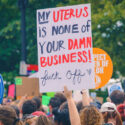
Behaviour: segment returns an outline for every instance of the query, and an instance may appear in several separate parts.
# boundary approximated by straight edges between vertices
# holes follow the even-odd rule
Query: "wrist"
[[[71,100],[72,98],[72,96],[70,96],[66,98],[68,99],[66,100]]]

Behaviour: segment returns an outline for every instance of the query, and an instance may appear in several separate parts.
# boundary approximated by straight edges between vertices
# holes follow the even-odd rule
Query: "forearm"
[[[90,105],[90,101],[89,97],[88,92],[87,90],[83,90],[82,93],[82,100],[83,106],[89,106]]]
[[[67,98],[69,111],[70,117],[71,125],[81,125],[79,114],[78,112],[74,101],[73,98],[69,98],[68,100]]]

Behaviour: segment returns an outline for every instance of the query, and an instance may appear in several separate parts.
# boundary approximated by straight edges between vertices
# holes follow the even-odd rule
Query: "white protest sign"
[[[91,11],[90,4],[85,4],[81,5],[71,6],[47,9],[43,9],[37,10],[37,37],[38,55],[39,73],[38,71],[40,92],[62,91],[64,85],[67,85],[70,90],[80,90],[84,88],[88,89],[93,88],[95,87],[94,74],[94,65],[93,60],[92,43],[91,22]]]
[[[108,90],[109,96],[114,90],[118,90],[123,91],[123,89],[120,82],[119,83],[115,83],[111,85],[108,86]]]
[[[82,96],[81,91],[77,90],[75,91],[73,91],[73,97],[74,101],[78,102],[81,101],[82,101]]]

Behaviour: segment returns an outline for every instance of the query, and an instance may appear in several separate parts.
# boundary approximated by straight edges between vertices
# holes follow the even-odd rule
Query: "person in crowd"
[[[42,109],[41,105],[41,101],[39,97],[35,97],[31,100],[35,101],[37,107],[36,111],[31,114],[37,116],[44,115],[45,115],[45,114]],[[42,110],[42,111],[41,112],[41,110]]]
[[[63,103],[62,103],[59,108],[60,110],[64,109],[68,109],[68,102],[67,101]]]
[[[20,112],[18,107],[14,105],[11,105],[11,106],[15,111],[17,115],[18,119],[19,118]]]
[[[37,110],[37,111],[41,110],[41,101],[39,97],[35,97],[31,99],[36,102]]]
[[[90,102],[90,105],[94,106],[98,109],[100,109],[102,104],[97,100],[93,100],[93,102]]]
[[[0,125],[23,125],[23,123],[21,122],[17,116],[15,111],[12,107],[8,106],[0,106]]]
[[[82,102],[83,101],[79,101],[76,105],[78,111],[80,114],[80,111],[84,108]]]
[[[59,98],[61,102],[61,104],[65,102],[66,100],[67,102],[65,95],[63,93],[59,92],[58,91],[55,95],[55,97]]]
[[[36,122],[33,122],[35,123],[31,125],[53,125],[52,121],[49,120],[46,116],[42,115],[40,116],[36,119]]]
[[[97,107],[91,106],[90,105],[90,100],[88,95],[87,90],[83,90],[82,93],[82,98],[83,106],[87,106],[80,112],[80,116],[79,117],[78,111],[76,107],[75,103],[72,97],[72,92],[68,90],[66,86],[64,86],[64,93],[67,99],[68,105],[69,110],[70,118],[71,125],[102,125],[103,121],[101,113],[95,108]]]
[[[122,119],[123,125],[125,125],[125,104],[121,104],[117,106],[117,109],[120,114],[120,115]]]
[[[104,119],[104,123],[112,125],[122,125],[122,121],[119,113],[118,112],[116,107],[115,104],[114,104],[110,102],[105,102],[107,103],[102,104],[100,112],[102,113]]]
[[[96,110],[98,109],[94,106],[89,106],[85,107],[82,111],[81,109],[80,115],[81,125],[102,125],[103,121],[103,118],[100,112],[98,111],[100,110]]]
[[[36,121],[38,117],[36,116],[31,115],[27,116],[24,122],[24,125],[35,125]]]
[[[63,107],[61,110],[57,108],[56,108],[53,110],[54,120],[55,125],[71,125],[70,122],[69,114],[69,110],[66,108],[63,109]]]
[[[84,108],[83,109],[82,111],[81,109],[80,116],[81,125],[102,125],[103,123],[103,119],[102,115],[99,111],[98,109],[100,108],[100,103],[96,101],[92,102],[92,101],[89,96],[88,90],[84,89],[83,91],[82,89],[82,103]]]
[[[59,108],[61,104],[61,103],[60,99],[56,97],[52,97],[50,100],[49,105],[48,104],[49,108],[50,116],[52,114],[52,110],[55,108]]]
[[[125,99],[124,95],[125,96],[124,94],[125,93],[119,90],[114,90],[111,94],[110,96],[111,102],[115,104],[116,106],[120,104],[123,104],[124,102],[124,97]]]
[[[32,116],[28,117],[27,118],[24,123],[24,125],[53,125],[51,121],[45,116],[43,115],[38,116],[40,117],[34,116],[30,117]]]
[[[35,102],[36,101],[30,100],[26,100],[28,101],[25,101],[22,107],[23,120],[25,120],[27,116],[31,115],[31,113],[35,112],[37,110],[37,106]]]

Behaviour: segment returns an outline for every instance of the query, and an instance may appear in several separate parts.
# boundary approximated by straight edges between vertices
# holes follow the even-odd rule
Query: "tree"
[[[3,76],[3,78],[7,81],[9,81],[13,82],[15,76],[19,75],[19,65],[21,58],[21,41],[20,16],[20,12],[19,8],[17,4],[17,1],[13,0],[0,0],[0,17],[2,17],[4,18],[1,18],[0,29],[0,72]],[[26,9],[26,29],[27,37],[26,35],[27,47],[27,64],[37,64],[37,42],[36,38],[37,34],[36,27],[36,10],[39,9],[54,7],[59,3],[61,2],[61,0],[45,0],[47,1],[41,0],[29,0],[29,2]],[[66,0],[62,1],[65,3],[66,3]]]
[[[125,0],[114,0],[112,1],[104,0],[54,0],[29,0],[28,7],[27,5],[26,12],[26,29],[27,37],[26,35],[27,47],[27,63],[30,64],[37,64],[37,55],[36,24],[36,10],[39,9],[49,8],[59,6],[76,5],[78,4],[91,3],[92,7],[92,25],[93,43],[94,47],[96,47],[104,49],[110,55],[113,62],[114,68],[114,72],[113,77],[116,77],[116,72],[118,71],[123,75],[125,75],[125,55],[124,57],[125,49],[124,50],[125,43],[125,39],[124,35],[125,31]],[[20,32],[21,34],[20,27],[20,11],[17,5],[17,1],[13,0],[0,0],[0,15],[1,19],[0,28],[0,72],[4,77],[5,80],[9,81],[13,81],[14,77],[19,74],[19,65],[21,54],[21,37]]]

